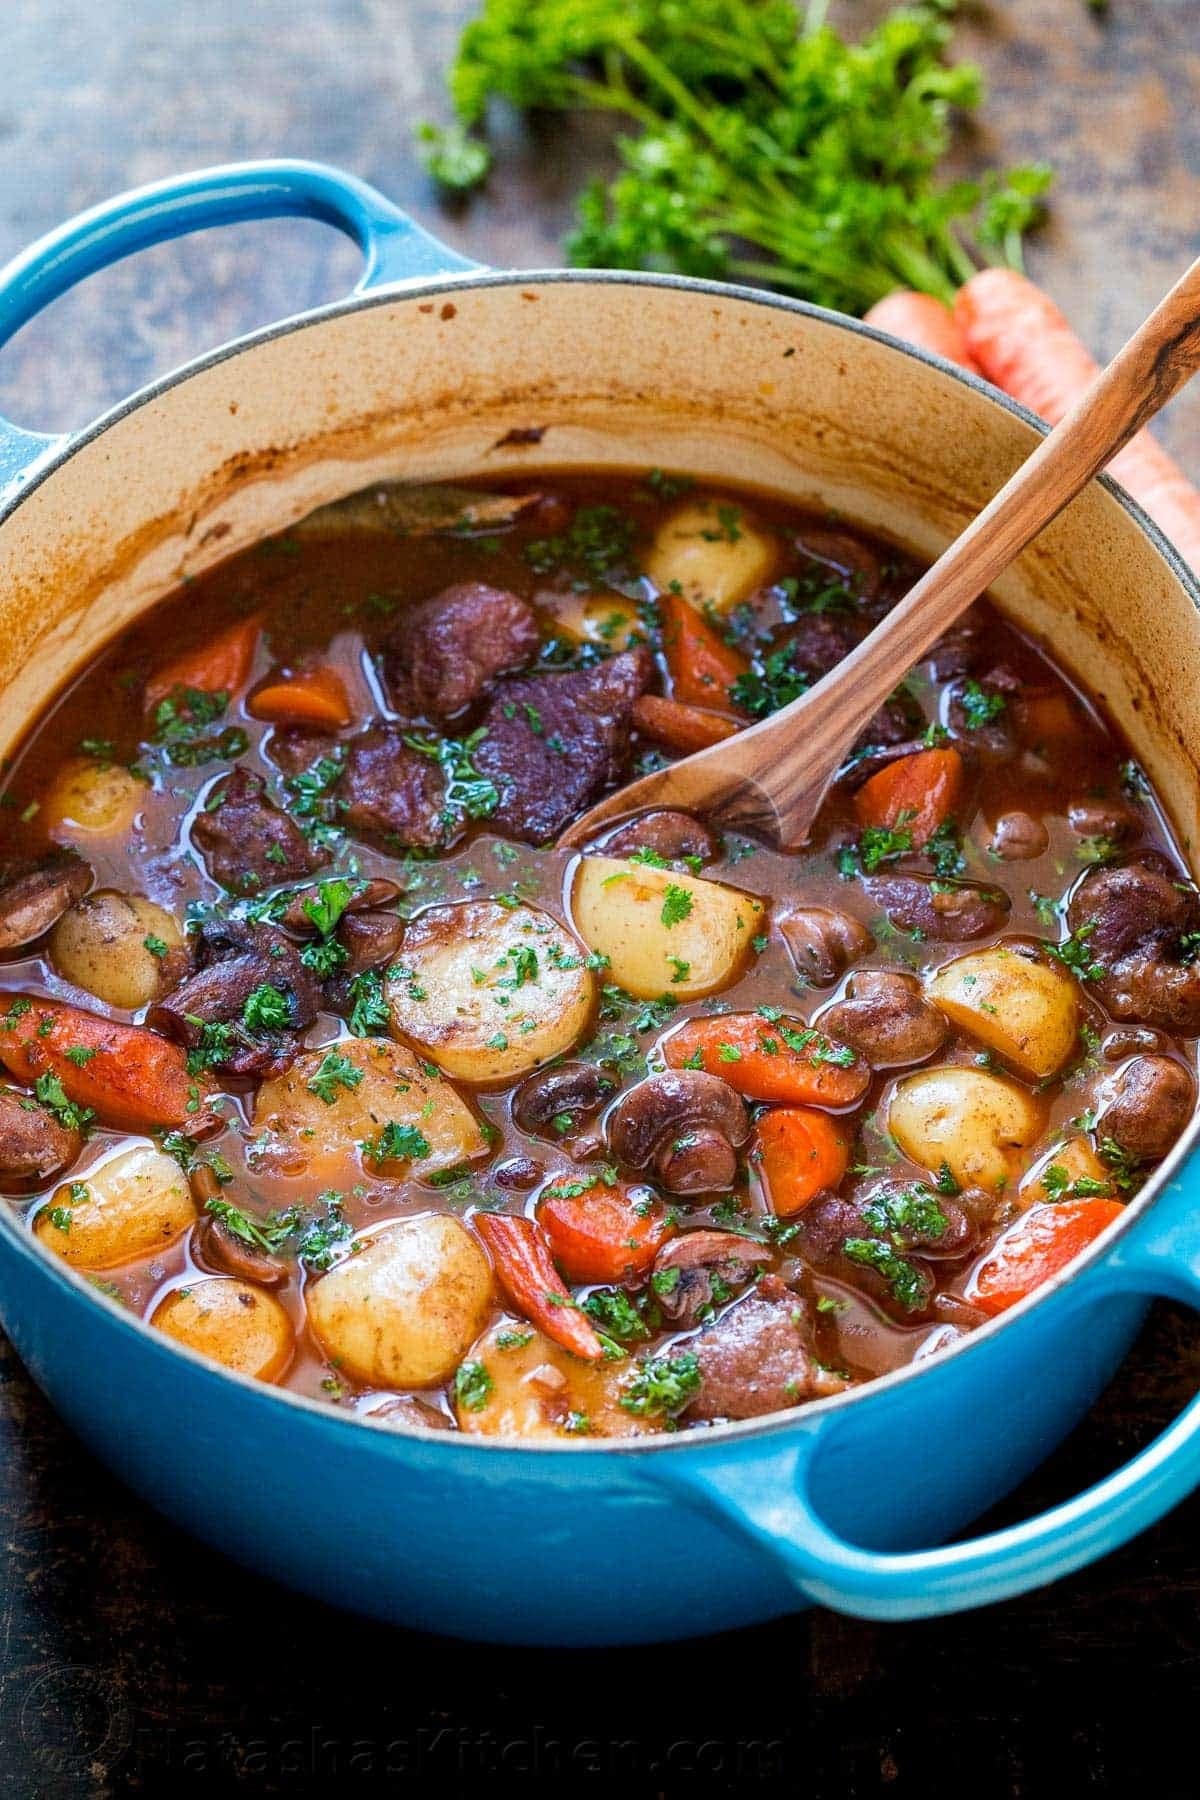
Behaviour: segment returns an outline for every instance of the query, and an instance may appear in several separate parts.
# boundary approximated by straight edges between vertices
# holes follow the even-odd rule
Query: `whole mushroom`
[[[737,1171],[737,1149],[749,1139],[750,1123],[745,1101],[722,1079],[698,1070],[668,1070],[653,1074],[626,1093],[608,1115],[607,1130],[609,1149],[618,1162],[638,1170],[650,1166],[657,1182],[669,1192],[688,1195],[724,1191],[732,1185]]]

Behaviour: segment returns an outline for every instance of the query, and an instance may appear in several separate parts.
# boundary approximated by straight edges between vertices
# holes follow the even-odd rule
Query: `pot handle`
[[[854,1616],[895,1621],[945,1615],[1008,1599],[1069,1574],[1115,1549],[1162,1517],[1200,1484],[1200,1394],[1171,1425],[1133,1459],[1079,1496],[1019,1524],[966,1541],[928,1550],[893,1553],[858,1547],[837,1534],[818,1516],[808,1479],[819,1442],[838,1425],[838,1409],[815,1415],[810,1425],[798,1414],[796,1430],[687,1455],[650,1458],[647,1471],[771,1558],[803,1598]],[[1105,1262],[1072,1282],[1080,1303],[1123,1292],[1184,1300],[1200,1308],[1200,1207],[1193,1183],[1190,1194],[1177,1185],[1161,1195],[1142,1223],[1120,1239]]]
[[[120,194],[72,218],[28,247],[0,271],[0,346],[52,301],[91,274],[138,251],[200,229],[265,218],[308,217],[333,225],[355,240],[364,254],[365,268],[353,292],[361,293],[394,283],[472,271],[482,266],[441,244],[369,184],[351,174],[314,162],[283,159],[220,166],[176,176]],[[34,466],[63,443],[63,438],[26,431],[0,419],[0,487],[29,477]]]

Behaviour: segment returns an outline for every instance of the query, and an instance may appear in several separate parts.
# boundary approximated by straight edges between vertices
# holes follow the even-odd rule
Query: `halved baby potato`
[[[90,1170],[86,1177],[61,1185],[37,1214],[32,1230],[43,1244],[72,1265],[90,1269],[104,1269],[165,1248],[193,1223],[197,1211],[187,1182],[177,1162],[154,1146],[146,1143],[124,1151]]]
[[[482,1327],[493,1301],[492,1275],[488,1261],[474,1236],[454,1217],[431,1213],[405,1219],[382,1230],[366,1245],[309,1287],[307,1294],[308,1321],[323,1350],[338,1369],[359,1382],[382,1388],[430,1386],[448,1377],[459,1364]]]
[[[184,970],[186,954],[183,934],[174,916],[145,897],[98,889],[74,904],[55,925],[49,941],[50,958],[57,972],[65,979],[110,1005],[133,1010],[150,1003],[177,983]]]
[[[1016,1184],[1025,1152],[1037,1139],[1044,1125],[1044,1105],[1015,1081],[969,1066],[946,1066],[919,1072],[897,1083],[888,1110],[888,1127],[905,1156],[935,1173],[945,1164],[960,1187],[976,1185],[998,1194]]]
[[[1022,1180],[1019,1196],[1022,1208],[1049,1202],[1105,1195],[1117,1198],[1110,1172],[1100,1160],[1088,1139],[1080,1134],[1056,1146],[1039,1159]]]
[[[652,999],[668,994],[680,1000],[704,996],[728,984],[746,963],[766,915],[763,904],[749,894],[717,882],[606,856],[582,857],[574,881],[572,907],[575,924],[589,949],[609,958],[609,979],[637,998]]]
[[[646,634],[637,605],[626,597],[613,593],[598,595],[550,592],[536,595],[536,605],[551,618],[555,630],[579,642],[593,644],[615,653],[646,640]]]
[[[656,1426],[623,1410],[618,1403],[622,1382],[632,1366],[629,1361],[589,1363],[576,1358],[526,1323],[509,1318],[491,1327],[471,1348],[465,1360],[474,1379],[460,1382],[454,1406],[461,1431],[477,1435],[549,1439],[638,1436],[654,1431]],[[484,1371],[481,1377],[471,1364]]]
[[[261,1288],[237,1279],[214,1277],[196,1279],[168,1294],[153,1312],[150,1323],[173,1339],[239,1373],[265,1381],[275,1381],[285,1372],[294,1351],[294,1334],[291,1320],[278,1299]]]
[[[286,1073],[260,1085],[252,1119],[261,1139],[255,1149],[263,1161],[282,1174],[306,1174],[326,1186],[356,1179],[361,1169],[393,1180],[409,1175],[419,1179],[486,1157],[490,1148],[477,1118],[454,1088],[407,1046],[366,1037],[303,1051]]]
[[[777,547],[772,538],[749,522],[741,506],[718,500],[694,499],[678,507],[662,522],[642,563],[643,571],[661,593],[675,586],[693,606],[713,605],[719,612],[732,608],[769,580],[777,561]]]
[[[956,958],[937,969],[927,982],[928,996],[950,1021],[1011,1063],[1021,1073],[1039,1080],[1058,1073],[1077,1047],[1080,1009],[1078,987],[1064,967],[1035,959],[1001,944]]]
[[[146,782],[123,766],[82,757],[71,759],[62,766],[42,804],[41,815],[49,836],[59,842],[97,836],[114,837],[127,833],[149,792]]]
[[[418,1045],[448,1074],[476,1083],[515,1079],[570,1049],[588,1027],[596,1000],[596,983],[579,942],[548,913],[525,904],[507,908],[491,900],[430,907],[408,925],[400,966],[389,975],[385,988],[395,1034]]]

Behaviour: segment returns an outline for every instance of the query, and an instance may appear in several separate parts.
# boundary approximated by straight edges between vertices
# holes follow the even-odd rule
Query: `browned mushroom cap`
[[[204,1266],[266,1288],[278,1288],[286,1284],[289,1272],[285,1264],[240,1237],[221,1219],[209,1213],[198,1223],[195,1234],[195,1247],[198,1258]]]
[[[0,1087],[0,1188],[7,1192],[20,1192],[63,1173],[76,1159],[82,1146],[82,1135],[78,1129],[65,1127],[45,1108],[20,1091]]]
[[[813,906],[797,909],[781,918],[777,924],[800,974],[816,986],[830,986],[851,963],[874,947],[874,940],[864,925],[850,915],[828,908]]]
[[[359,1415],[368,1422],[397,1429],[448,1430],[454,1429],[454,1423],[448,1416],[431,1405],[412,1395],[398,1395],[390,1398],[383,1404]]]
[[[64,851],[45,858],[34,864],[26,863],[12,867],[0,882],[0,951],[8,951],[30,943],[48,931],[76,900],[80,899],[90,888],[94,876],[90,866],[72,851]]]
[[[1112,1138],[1126,1155],[1139,1161],[1158,1160],[1167,1154],[1190,1120],[1195,1097],[1193,1081],[1186,1067],[1165,1055],[1137,1055],[1124,1065],[1110,1083],[1097,1120],[1100,1135]]]
[[[683,1233],[666,1244],[656,1256],[653,1281],[654,1300],[665,1317],[678,1328],[696,1324],[706,1309],[727,1298],[750,1279],[756,1270],[770,1266],[774,1255],[767,1246],[731,1232],[703,1229]]]
[[[405,923],[394,911],[365,910],[347,912],[340,921],[337,932],[338,941],[347,954],[347,959],[338,972],[342,977],[349,978],[394,961],[399,954],[405,933]]]
[[[821,1029],[859,1052],[874,1068],[897,1068],[924,1061],[942,1047],[948,1030],[945,1019],[924,996],[919,980],[904,972],[871,969],[858,972],[850,979],[845,997],[824,1010],[818,1018]]]
[[[615,1089],[615,1081],[592,1063],[569,1061],[556,1066],[538,1070],[524,1080],[513,1095],[512,1116],[518,1128],[532,1135],[542,1135],[563,1136],[572,1130],[575,1123],[595,1112]]]
[[[298,935],[316,935],[318,928],[310,913],[306,909],[306,904],[320,903],[320,886],[311,884],[295,890],[290,894],[286,908],[279,916],[279,922],[286,929]],[[404,891],[397,883],[381,878],[364,880],[343,909],[343,916],[385,907],[395,902]]]
[[[746,1142],[751,1127],[745,1102],[721,1078],[697,1070],[667,1070],[651,1075],[624,1095],[607,1118],[608,1147],[619,1162],[638,1170],[653,1161],[658,1180],[673,1193],[714,1192],[731,1184],[736,1172],[736,1148]]]
[[[650,812],[620,827],[603,842],[604,851],[613,856],[625,856],[640,849],[649,850],[668,860],[698,858],[705,862],[711,861],[717,853],[716,839],[708,827],[686,812],[673,810]]]

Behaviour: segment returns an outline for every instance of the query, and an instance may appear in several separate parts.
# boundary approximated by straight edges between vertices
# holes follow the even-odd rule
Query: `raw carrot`
[[[659,1249],[673,1234],[674,1228],[664,1208],[657,1201],[635,1204],[627,1189],[617,1183],[607,1184],[600,1176],[567,1177],[543,1191],[536,1214],[549,1239],[557,1263],[571,1282],[620,1282],[648,1271]]]
[[[114,1022],[57,1000],[0,993],[0,1061],[14,1075],[31,1083],[44,1076],[56,1077],[70,1103],[91,1110],[102,1124],[135,1132],[177,1127],[196,1137],[219,1122],[208,1106],[214,1091],[206,1078],[188,1073],[185,1049],[147,1028]]]
[[[655,695],[644,695],[634,702],[633,721],[639,732],[685,754],[708,747],[735,734],[739,728],[733,719],[707,709],[684,704],[677,700]]]
[[[865,322],[905,342],[930,351],[975,373],[981,372],[966,345],[962,330],[950,308],[941,300],[929,294],[899,290],[878,301],[864,316]]]
[[[957,810],[963,795],[964,771],[961,755],[953,748],[938,748],[915,752],[884,767],[866,781],[855,796],[855,811],[860,825],[908,832],[912,849],[920,849]]]
[[[1012,270],[988,269],[972,277],[956,296],[954,315],[969,350],[986,378],[1052,424],[1058,424],[1094,379],[1100,367],[1077,337],[1058,307],[1028,279]],[[1188,562],[1200,569],[1200,492],[1145,429],[1110,462],[1109,471],[1156,522]]]
[[[252,717],[277,724],[307,725],[337,729],[350,724],[352,714],[343,681],[334,669],[324,664],[270,680],[252,694],[246,707]]]
[[[497,1278],[514,1305],[545,1334],[573,1354],[590,1361],[599,1361],[604,1355],[602,1343],[585,1315],[578,1309],[555,1269],[547,1236],[532,1219],[493,1213],[478,1213],[472,1222],[493,1260]]]
[[[1035,1206],[1018,1218],[973,1272],[964,1294],[967,1300],[989,1314],[996,1315],[1017,1303],[1063,1269],[1123,1212],[1122,1204],[1112,1199],[1093,1198]]]
[[[661,1044],[667,1065],[672,1068],[697,1068],[718,1076],[744,1096],[753,1100],[811,1105],[838,1111],[854,1105],[863,1097],[870,1080],[870,1067],[855,1051],[798,1020],[786,1016],[768,1019],[755,1012],[690,1019]]]
[[[256,616],[236,623],[216,636],[158,669],[146,682],[145,697],[147,707],[152,708],[178,688],[189,688],[208,693],[225,692],[232,695],[244,687],[249,675],[261,627],[260,619]]]
[[[850,1133],[826,1113],[802,1107],[775,1107],[758,1119],[750,1159],[759,1169],[770,1205],[778,1216],[789,1216],[803,1209],[822,1189],[835,1189],[846,1174],[850,1152]]]
[[[730,687],[750,668],[745,658],[725,642],[699,611],[681,595],[667,591],[660,598],[663,650],[671,677],[673,697],[684,704],[723,711],[736,716],[736,708],[729,696]]]

